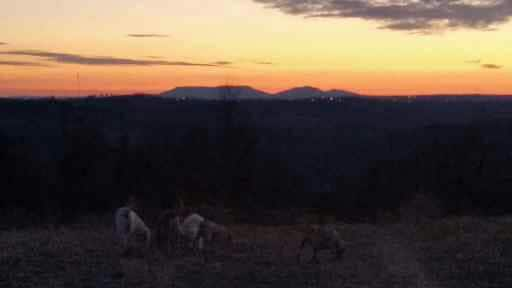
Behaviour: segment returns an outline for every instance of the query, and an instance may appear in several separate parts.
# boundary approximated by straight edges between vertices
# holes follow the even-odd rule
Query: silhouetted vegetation
[[[445,103],[442,97],[411,100],[353,98],[339,102],[237,101],[236,97],[219,101],[177,101],[146,96],[128,96],[69,100],[0,100],[0,162],[2,199],[0,206],[5,221],[21,225],[42,222],[66,223],[85,213],[110,211],[124,201],[129,194],[139,195],[146,207],[167,208],[174,206],[179,198],[189,206],[206,205],[231,209],[247,221],[253,221],[250,216],[270,209],[313,208],[341,219],[374,221],[384,213],[398,216],[401,207],[414,200],[418,192],[438,204],[442,214],[465,214],[494,215],[512,212],[509,203],[512,184],[512,152],[512,101],[495,99],[480,102],[470,98]]]

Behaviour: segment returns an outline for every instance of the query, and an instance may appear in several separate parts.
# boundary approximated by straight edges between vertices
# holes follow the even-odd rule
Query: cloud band
[[[181,61],[148,60],[135,59],[111,57],[94,57],[65,53],[58,53],[34,50],[17,50],[15,51],[0,52],[0,54],[15,56],[28,56],[41,58],[52,62],[64,64],[94,65],[99,66],[173,66],[189,66],[212,67],[218,67],[226,65],[227,61],[219,61],[211,63],[197,63]]]
[[[382,23],[381,28],[386,29],[428,33],[438,31],[466,28],[477,29],[492,29],[495,25],[507,22],[512,15],[512,1],[508,0],[252,0],[264,4],[267,8],[277,9],[288,14],[309,17],[338,18],[356,18],[376,21]]]

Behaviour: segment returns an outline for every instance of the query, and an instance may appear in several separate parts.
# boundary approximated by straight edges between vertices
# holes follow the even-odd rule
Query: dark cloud
[[[487,69],[499,69],[503,68],[503,66],[494,64],[486,63],[481,64],[483,61],[480,59],[476,59],[472,60],[469,60],[464,63],[476,65],[480,66],[480,68]]]
[[[259,61],[258,62],[254,62],[255,64],[262,65],[271,65],[275,64],[273,62]]]
[[[0,66],[16,66],[35,67],[49,67],[49,65],[42,63],[33,62],[17,61],[1,61],[0,59]]]
[[[232,65],[233,63],[229,61],[219,61],[212,63],[220,66]]]
[[[499,69],[503,68],[503,66],[494,64],[482,64],[481,67],[485,69]]]
[[[169,36],[165,34],[129,34],[126,36],[134,38],[166,38]]]
[[[277,9],[288,14],[310,17],[331,18],[356,18],[376,21],[382,23],[381,28],[394,30],[409,31],[420,31],[424,33],[465,28],[484,30],[492,29],[496,25],[507,22],[512,15],[512,0],[506,0],[253,0],[270,8]]]
[[[148,60],[131,59],[127,58],[105,57],[93,57],[74,54],[49,52],[34,50],[18,50],[14,51],[0,52],[0,54],[16,56],[26,56],[42,58],[48,61],[65,64],[95,65],[98,66],[108,66],[113,65],[118,66],[122,65],[133,66],[192,66],[213,67],[224,66],[223,61],[211,63],[197,63],[181,61]]]

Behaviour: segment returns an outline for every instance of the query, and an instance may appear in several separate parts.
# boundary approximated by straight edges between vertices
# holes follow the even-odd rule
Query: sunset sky
[[[512,7],[512,0],[230,0],[0,0],[0,96],[35,95],[83,95],[94,93],[160,92],[179,86],[249,85],[273,93],[296,86],[310,85],[325,89],[344,89],[371,95],[398,95],[444,93],[473,93],[512,94]]]

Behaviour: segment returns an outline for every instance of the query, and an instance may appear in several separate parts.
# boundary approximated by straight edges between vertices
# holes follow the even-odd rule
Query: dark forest
[[[487,100],[477,97],[463,97],[371,98],[355,97],[334,101],[285,101],[269,100],[181,101],[142,95],[76,99],[0,100],[0,190],[3,196],[0,204],[5,226],[71,222],[83,213],[110,212],[130,195],[136,195],[147,208],[174,208],[178,199],[188,206],[230,208],[240,221],[252,222],[264,219],[252,217],[273,210],[315,209],[344,221],[376,222],[381,214],[398,215],[403,207],[419,196],[434,204],[439,215],[499,215],[512,212],[509,204],[512,187],[512,101],[508,98]]]

